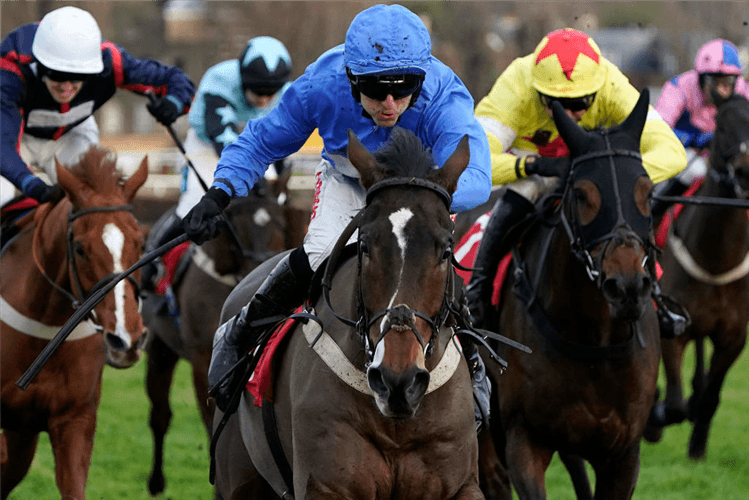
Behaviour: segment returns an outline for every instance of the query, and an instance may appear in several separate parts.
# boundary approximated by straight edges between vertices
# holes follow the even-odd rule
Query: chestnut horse
[[[650,424],[645,436],[650,441],[659,441],[665,425],[682,422],[686,417],[694,424],[688,448],[689,458],[698,459],[705,457],[710,424],[718,406],[721,387],[729,369],[739,356],[746,342],[749,313],[749,222],[747,210],[723,205],[685,205],[669,232],[667,243],[660,260],[664,273],[661,283],[663,290],[678,300],[691,315],[691,325],[683,335],[663,341],[663,359],[667,381],[665,401],[658,402],[654,407]],[[740,95],[735,95],[717,109],[715,136],[711,142],[708,173],[694,196],[741,200],[749,200],[749,102]],[[692,394],[687,404],[682,393],[681,367],[685,348],[690,341],[695,342],[696,364],[692,384]],[[710,338],[714,348],[707,375],[704,371],[704,338]]]
[[[285,175],[262,189],[253,189],[248,197],[234,199],[224,212],[237,237],[236,241],[227,230],[200,246],[191,245],[179,265],[181,274],[172,287],[178,312],[178,321],[164,311],[155,310],[164,303],[152,294],[145,294],[143,312],[144,322],[152,334],[146,349],[148,353],[146,387],[151,406],[149,423],[154,441],[153,463],[148,485],[151,494],[156,495],[164,490],[166,482],[163,472],[164,442],[172,416],[169,400],[169,394],[176,365],[180,358],[187,360],[192,366],[192,377],[198,408],[209,437],[215,405],[208,395],[208,373],[213,343],[213,335],[219,325],[219,318],[224,301],[234,287],[260,263],[283,250],[301,245],[306,229],[307,212],[292,206],[286,196],[286,184],[290,175]]]
[[[242,497],[269,498],[398,498],[483,499],[478,483],[478,455],[470,375],[454,334],[458,287],[452,263],[453,236],[449,208],[458,178],[469,162],[468,140],[464,138],[440,170],[415,135],[402,129],[394,129],[391,142],[373,156],[349,131],[348,158],[359,172],[367,203],[343,233],[326,264],[320,294],[313,285],[305,318],[293,327],[275,354],[271,399],[244,392],[239,407],[219,436],[215,455],[217,488],[225,499]],[[224,321],[236,313],[242,300],[234,301],[232,292],[221,315]],[[251,281],[269,266],[263,264],[244,281]],[[355,246],[344,245],[358,229]],[[222,414],[217,412],[214,427]]]
[[[520,500],[546,498],[545,473],[554,453],[558,452],[573,479],[579,498],[593,498],[583,460],[590,463],[596,474],[595,498],[629,499],[633,494],[639,471],[640,442],[655,391],[660,353],[659,328],[651,295],[654,278],[650,270],[653,264],[652,225],[648,196],[652,186],[640,158],[640,138],[648,111],[649,94],[645,89],[630,116],[618,126],[590,131],[582,130],[556,102],[552,113],[560,134],[570,150],[571,168],[562,181],[561,189],[545,198],[513,250],[513,258],[501,291],[497,331],[532,348],[531,356],[498,346],[497,354],[505,355],[510,368],[502,375],[493,363],[487,366],[493,385],[491,429],[495,446]]]
[[[19,234],[6,245],[0,258],[2,310],[1,392],[2,412],[2,446],[8,450],[2,461],[2,499],[27,475],[35,453],[40,432],[48,432],[54,456],[56,482],[62,498],[83,500],[93,444],[104,364],[119,368],[131,367],[139,358],[144,328],[138,309],[137,289],[132,282],[122,281],[96,306],[89,319],[79,325],[55,353],[26,390],[21,390],[15,383],[80,304],[98,287],[139,261],[143,236],[129,204],[146,180],[149,171],[146,158],[130,179],[124,180],[115,168],[115,155],[107,150],[93,146],[77,164],[68,169],[56,164],[57,177],[67,196],[56,205],[43,204],[27,217]]]

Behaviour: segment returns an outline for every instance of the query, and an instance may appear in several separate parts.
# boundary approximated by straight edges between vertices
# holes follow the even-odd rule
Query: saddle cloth
[[[460,240],[456,248],[455,253],[456,260],[463,266],[469,268],[473,267],[481,240],[483,236],[485,225],[491,212],[488,212],[477,219]],[[499,304],[500,291],[508,270],[512,255],[509,251],[501,260],[494,279],[492,291],[491,304],[495,306]],[[470,279],[471,272],[458,269],[455,271],[464,281],[467,285]]]
[[[263,399],[273,402],[272,386],[273,368],[273,358],[279,346],[296,322],[296,319],[288,319],[277,327],[260,355],[260,358],[249,380],[246,385],[247,390],[253,395],[255,405],[261,408]],[[302,311],[303,307],[301,306],[296,309],[295,313]]]
[[[173,284],[179,262],[189,247],[190,243],[191,242],[187,241],[167,251],[163,256],[162,260],[165,270],[163,275],[156,285],[155,289],[157,294],[161,295],[165,295],[168,288]]]

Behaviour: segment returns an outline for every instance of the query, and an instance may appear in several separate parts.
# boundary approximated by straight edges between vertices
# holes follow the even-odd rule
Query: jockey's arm
[[[665,121],[651,108],[641,137],[641,152],[645,169],[654,184],[675,176],[685,168],[687,163],[685,150],[681,142]]]

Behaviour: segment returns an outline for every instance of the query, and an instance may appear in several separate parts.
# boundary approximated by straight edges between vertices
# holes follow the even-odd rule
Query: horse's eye
[[[75,254],[80,257],[85,259],[85,252],[83,246],[78,242],[74,242],[73,246]]]
[[[448,245],[444,250],[441,258],[444,262],[444,260],[448,260],[451,258],[453,250],[452,245]]]
[[[368,245],[366,240],[360,237],[359,242],[359,251],[363,254],[368,254],[369,250]]]

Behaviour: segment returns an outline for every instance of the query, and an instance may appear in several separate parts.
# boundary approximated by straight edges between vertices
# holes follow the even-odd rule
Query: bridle
[[[382,310],[370,315],[363,302],[362,280],[358,279],[359,285],[357,291],[357,309],[358,320],[349,319],[337,313],[332,306],[329,295],[333,275],[339,263],[340,258],[347,241],[360,226],[372,199],[376,193],[385,188],[397,186],[410,186],[424,188],[437,194],[443,201],[448,212],[452,201],[451,195],[440,185],[431,181],[418,178],[397,177],[378,181],[367,190],[365,207],[357,213],[342,234],[329,257],[322,283],[322,292],[327,305],[336,318],[343,323],[354,328],[363,346],[369,361],[373,360],[376,347],[390,330],[412,332],[420,345],[426,358],[433,352],[434,344],[441,328],[454,308],[450,303],[454,300],[452,292],[453,286],[453,272],[446,272],[443,299],[439,312],[434,316],[430,316],[405,304],[401,304]],[[430,340],[426,342],[414,323],[417,317],[422,319],[430,326],[432,333]],[[370,341],[368,332],[375,323],[382,319],[384,323],[380,329],[381,333],[374,344]],[[357,242],[357,275],[361,277],[363,252],[361,237]],[[448,250],[451,262],[453,249],[451,245]]]
[[[39,229],[35,232],[32,245],[34,262],[38,270],[51,285],[71,302],[73,309],[77,309],[89,297],[97,290],[104,286],[119,274],[111,273],[101,278],[92,289],[87,292],[83,290],[75,255],[74,244],[73,221],[80,217],[95,213],[103,213],[121,211],[132,212],[133,208],[131,205],[116,206],[94,207],[75,211],[71,208],[68,217],[67,231],[66,235],[67,253],[66,257],[69,262],[69,272],[74,289],[72,293],[59,285],[44,271],[37,252],[39,235],[41,231],[42,222],[39,225]],[[138,296],[138,284],[132,276],[126,277],[136,289],[135,295]]]
[[[607,129],[600,130],[606,144],[606,149],[582,155],[572,159],[567,182],[562,198],[561,206],[565,206],[565,201],[572,197],[571,203],[576,207],[576,199],[572,186],[575,179],[574,173],[580,164],[607,157],[611,176],[612,188],[606,195],[614,196],[616,211],[616,221],[608,227],[603,229],[604,233],[600,235],[600,228],[594,229],[596,233],[590,234],[584,230],[578,218],[569,219],[564,209],[560,209],[560,220],[570,242],[572,254],[582,263],[590,280],[595,282],[600,289],[603,277],[602,264],[609,246],[614,242],[618,242],[622,240],[621,230],[624,230],[629,238],[634,238],[645,250],[645,256],[642,263],[643,268],[648,269],[647,262],[652,248],[651,235],[646,236],[635,230],[625,217],[615,161],[617,157],[631,158],[641,162],[643,157],[636,151],[611,148]],[[594,260],[591,254],[591,250],[602,243],[603,247]]]
[[[737,199],[743,199],[749,197],[749,193],[741,187],[736,174],[736,168],[734,164],[737,158],[741,157],[749,152],[749,140],[744,140],[728,149],[726,152],[718,153],[718,157],[725,163],[722,168],[712,168],[708,169],[708,175],[716,181],[720,185],[728,189],[728,191],[732,192]]]

